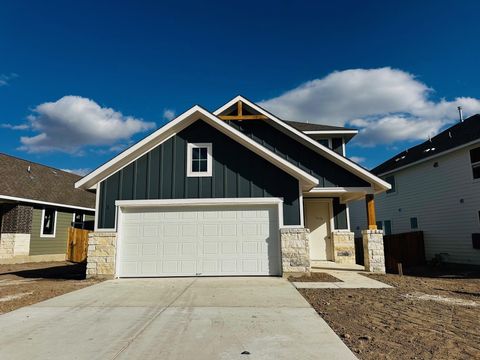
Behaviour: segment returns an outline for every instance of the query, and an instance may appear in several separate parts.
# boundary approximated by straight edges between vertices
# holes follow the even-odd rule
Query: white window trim
[[[45,217],[45,207],[44,209],[43,207],[42,212],[40,231],[40,237],[43,238],[54,238],[56,237],[57,221],[58,213],[56,209],[54,209],[54,230],[53,234],[43,234],[44,225]]]
[[[211,177],[212,175],[213,162],[212,153],[212,143],[187,143],[187,177]],[[192,167],[192,153],[194,148],[207,148],[207,171],[203,172],[193,172]]]

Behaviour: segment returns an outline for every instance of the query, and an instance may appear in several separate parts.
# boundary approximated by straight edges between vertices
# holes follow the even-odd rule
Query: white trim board
[[[40,225],[40,238],[55,238],[56,236],[57,223],[58,213],[56,209],[50,208],[51,209],[54,211],[54,219],[53,230],[53,234],[45,234],[43,233],[45,217],[45,208],[43,208],[42,211],[42,215]]]
[[[56,203],[42,201],[31,199],[15,197],[12,196],[0,195],[0,199],[15,201],[22,202],[37,204],[44,205],[59,207],[75,209],[84,210],[88,211],[95,212],[95,208],[90,208],[82,207],[71,205]]]
[[[302,183],[304,190],[308,190],[317,185],[319,180],[307,173],[258,143],[218,118],[196,104],[195,106],[185,112],[169,123],[137,143],[75,183],[75,188],[91,189],[97,184],[137,159],[175,134],[198,120],[202,120],[216,129],[257,154],[300,181]]]
[[[241,101],[260,113],[266,116],[287,134],[302,141],[307,146],[318,153],[324,156],[338,165],[355,174],[361,178],[377,186],[379,191],[383,191],[391,189],[389,184],[352,161],[340,155],[317,142],[302,132],[296,129],[290,125],[279,119],[254,103],[241,96],[237,96],[215,111],[214,110],[214,115],[219,115],[224,111],[238,102]]]
[[[304,134],[311,135],[321,134],[324,135],[346,134],[357,134],[358,132],[358,130],[305,130],[307,131],[302,131]]]

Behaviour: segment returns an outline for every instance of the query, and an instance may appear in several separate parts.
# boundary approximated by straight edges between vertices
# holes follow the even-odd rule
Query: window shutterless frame
[[[40,227],[40,237],[45,238],[54,238],[56,235],[57,213],[58,212],[54,209],[48,208],[42,210],[41,226]],[[45,227],[47,225],[48,225],[53,228],[53,232],[52,230],[51,233],[44,233]],[[46,215],[50,215],[48,221],[51,221],[51,224],[47,224],[46,223]]]
[[[211,177],[212,175],[213,162],[212,155],[212,143],[187,143],[187,177]]]

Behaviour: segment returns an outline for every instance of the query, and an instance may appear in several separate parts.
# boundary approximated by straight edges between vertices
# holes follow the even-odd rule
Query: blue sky
[[[369,168],[447,126],[457,119],[456,105],[463,105],[467,116],[480,111],[480,74],[478,67],[480,30],[476,22],[480,7],[477,1],[446,2],[440,1],[369,2],[347,1],[323,2],[305,1],[263,1],[235,3],[222,2],[90,1],[2,2],[0,18],[0,151],[63,169],[93,169],[113,156],[130,143],[143,137],[171,117],[198,103],[212,111],[239,93],[261,104],[288,120],[299,120],[357,127],[362,133],[347,147],[347,154]]]

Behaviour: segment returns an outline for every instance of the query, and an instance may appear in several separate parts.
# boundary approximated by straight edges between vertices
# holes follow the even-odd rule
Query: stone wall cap
[[[293,228],[280,228],[280,232],[283,233],[300,233],[309,232],[311,231],[307,228],[297,227]]]
[[[376,229],[378,230],[362,230],[361,233],[364,234],[382,234],[384,233],[383,230],[382,230]]]
[[[99,237],[113,237],[117,236],[117,232],[90,232],[89,235],[89,237],[94,237],[92,236]]]

